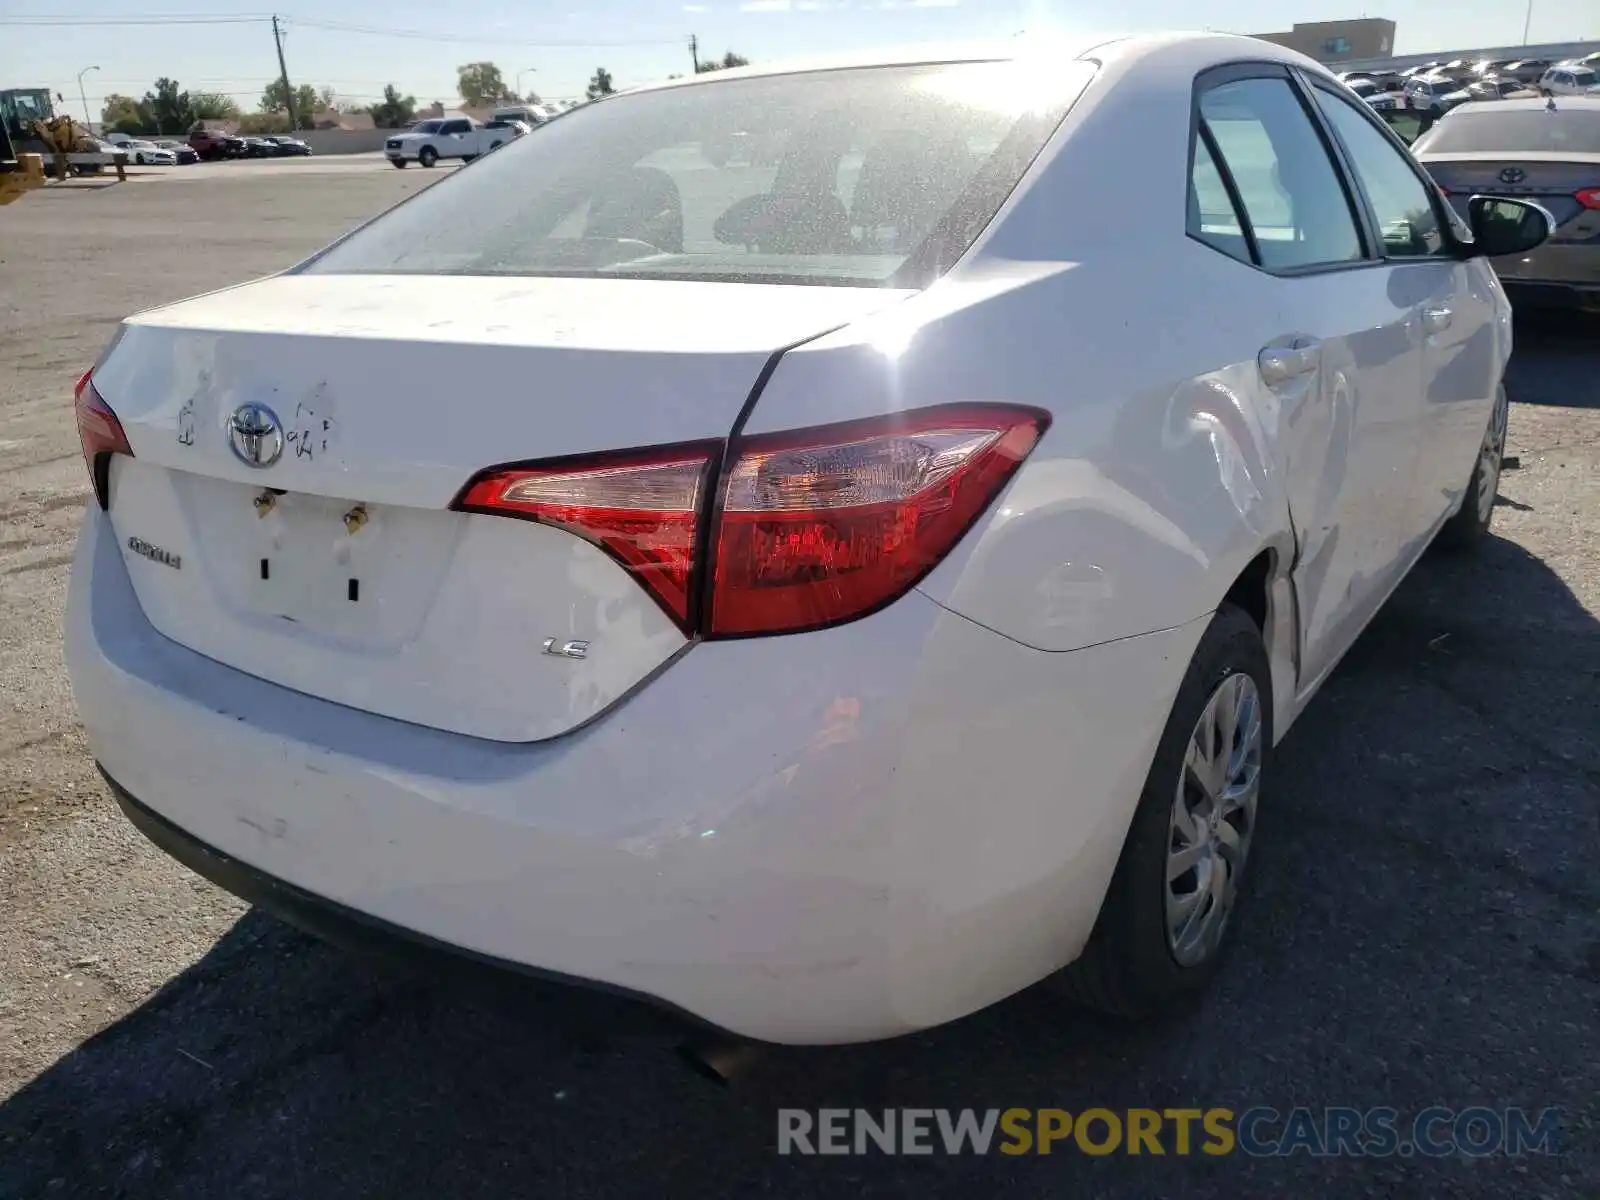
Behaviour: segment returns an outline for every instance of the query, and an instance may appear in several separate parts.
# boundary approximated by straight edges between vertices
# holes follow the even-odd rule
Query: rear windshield
[[[1020,86],[1012,62],[856,69],[714,81],[605,99],[575,110],[534,137],[513,142],[374,221],[304,268],[310,272],[663,278],[808,284],[921,286],[950,265],[987,224],[1093,75],[1094,64],[1073,61],[1046,81]]]
[[[1416,154],[1441,153],[1573,152],[1588,154],[1600,153],[1600,109],[1559,108],[1551,112],[1542,107],[1515,108],[1497,104],[1491,107],[1471,106],[1456,110],[1416,141],[1412,149]]]
[[[444,122],[440,120],[426,120],[417,123],[411,127],[410,132],[416,133],[429,134],[438,132],[442,129]]]

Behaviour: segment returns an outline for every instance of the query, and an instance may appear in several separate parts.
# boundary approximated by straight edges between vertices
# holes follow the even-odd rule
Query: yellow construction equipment
[[[43,186],[45,179],[42,155],[25,153],[19,155],[14,152],[11,140],[3,122],[0,122],[0,205],[8,204],[33,189]]]

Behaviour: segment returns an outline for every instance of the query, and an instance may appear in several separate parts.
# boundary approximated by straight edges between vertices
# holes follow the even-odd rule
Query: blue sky
[[[698,33],[703,57],[733,49],[756,61],[899,43],[1006,37],[1026,28],[1099,34],[1202,25],[1241,32],[1287,28],[1295,21],[1384,14],[1397,21],[1399,53],[1518,42],[1527,8],[1522,0],[1417,0],[1391,8],[1363,9],[1355,3],[1297,10],[1269,0],[1213,0],[1196,6],[1179,0],[1126,0],[1112,5],[1070,0],[607,0],[552,0],[523,4],[461,4],[448,7],[412,0],[288,0],[286,50],[292,82],[332,87],[345,100],[369,101],[390,81],[423,102],[455,99],[455,68],[483,58],[498,62],[508,81],[552,97],[579,96],[595,66],[605,65],[621,87],[689,69],[688,33]],[[48,27],[17,25],[0,26],[0,86],[46,86],[67,96],[69,112],[81,116],[76,76],[84,66],[100,66],[84,80],[94,119],[99,119],[99,99],[112,91],[140,96],[159,75],[169,75],[189,89],[231,92],[247,111],[255,108],[262,87],[277,71],[269,25],[259,22],[205,25]],[[0,15],[53,15],[99,20],[149,14],[260,16],[260,0],[2,0]],[[1593,0],[1533,0],[1532,42],[1600,37],[1600,5]],[[320,22],[437,36],[399,36],[317,27]]]

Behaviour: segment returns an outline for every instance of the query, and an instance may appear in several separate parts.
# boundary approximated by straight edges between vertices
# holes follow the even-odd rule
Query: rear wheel
[[[1436,544],[1447,550],[1464,551],[1476,547],[1488,533],[1492,520],[1504,452],[1508,419],[1508,399],[1503,383],[1497,390],[1495,402],[1460,510],[1440,530]]]
[[[431,146],[424,146],[419,153],[419,163],[425,168],[433,168],[436,164],[438,160],[438,154]]]
[[[1247,613],[1225,602],[1211,621],[1182,681],[1093,932],[1082,956],[1065,970],[1061,979],[1074,1000],[1115,1015],[1133,1018],[1159,1014],[1199,994],[1214,974],[1228,941],[1254,835],[1265,761],[1272,743],[1270,672],[1262,635]]]

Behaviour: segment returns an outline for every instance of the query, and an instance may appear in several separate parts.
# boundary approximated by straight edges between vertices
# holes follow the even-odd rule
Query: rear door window
[[[1219,160],[1215,165],[1233,181],[1260,265],[1269,270],[1292,270],[1360,262],[1365,255],[1348,195],[1321,137],[1287,77],[1238,78],[1204,90],[1199,105],[1203,141],[1210,139]]]

